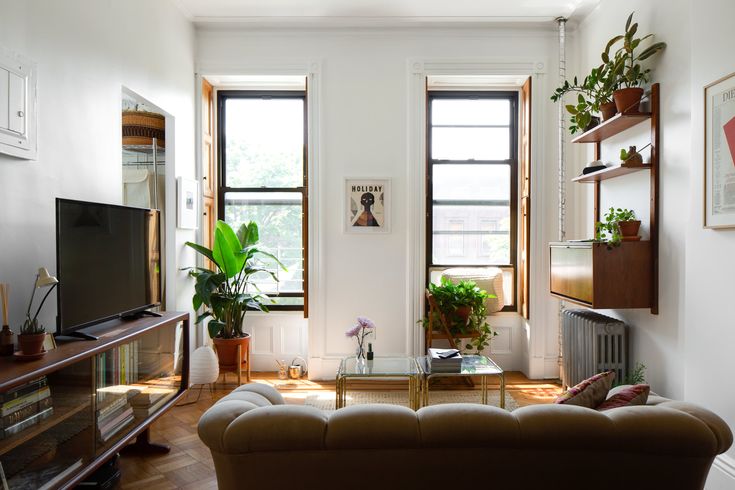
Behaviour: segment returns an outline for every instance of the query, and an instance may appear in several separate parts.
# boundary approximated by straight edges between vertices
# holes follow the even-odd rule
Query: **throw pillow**
[[[596,409],[599,411],[603,411],[624,406],[645,405],[647,401],[650,391],[650,386],[645,384],[640,384],[627,387],[621,390],[600,404]]]
[[[581,382],[569,389],[555,400],[555,403],[581,406],[594,409],[604,401],[616,375],[614,371],[605,372],[597,374]]]

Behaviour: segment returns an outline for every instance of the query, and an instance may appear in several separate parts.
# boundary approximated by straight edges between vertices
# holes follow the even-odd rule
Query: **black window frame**
[[[303,292],[299,293],[291,292],[283,292],[276,294],[268,294],[271,296],[285,298],[291,297],[298,298],[303,298],[303,305],[268,305],[269,310],[282,311],[304,311],[305,316],[308,309],[308,173],[308,111],[306,90],[219,90],[217,94],[217,116],[218,132],[217,136],[218,162],[217,210],[219,218],[224,220],[225,214],[225,193],[232,192],[265,193],[282,192],[299,192],[302,196],[302,252],[303,274]],[[302,186],[292,187],[227,187],[226,162],[226,102],[231,99],[299,99],[303,101],[303,153]]]
[[[518,311],[518,221],[519,137],[519,94],[515,91],[490,91],[486,90],[470,91],[455,91],[427,90],[426,150],[427,154],[426,165],[426,279],[429,284],[432,269],[460,267],[498,267],[502,269],[513,268],[513,304],[504,306],[501,311]],[[510,165],[510,264],[468,264],[454,265],[433,263],[433,206],[437,204],[473,204],[473,201],[435,201],[433,197],[433,166],[445,164],[492,165]],[[505,160],[453,160],[433,159],[432,127],[452,127],[448,125],[433,125],[433,101],[445,99],[495,99],[510,100],[510,105],[509,158]],[[473,127],[467,125],[455,126],[458,127]],[[487,127],[485,124],[476,127]],[[481,204],[487,204],[486,200]]]

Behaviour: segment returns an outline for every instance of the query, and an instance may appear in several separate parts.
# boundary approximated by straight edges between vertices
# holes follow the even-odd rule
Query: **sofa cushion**
[[[523,448],[543,449],[552,451],[597,450],[601,448],[608,447],[616,436],[615,426],[605,414],[582,407],[570,405],[547,404],[522,407],[511,413],[518,420],[521,438],[521,444]]]
[[[554,401],[558,404],[575,405],[590,408],[594,408],[601,404],[605,399],[611,387],[615,377],[614,371],[609,371],[597,374],[581,382],[569,389]]]
[[[595,408],[599,411],[603,411],[615,408],[626,406],[645,405],[649,396],[650,386],[646,384],[640,384],[626,387],[623,389],[610,396],[602,403]]]
[[[496,407],[476,404],[462,403],[446,404],[424,407],[417,412],[421,434],[421,444],[425,447],[464,447],[501,447],[514,448],[520,446],[520,433],[518,421],[510,412]]]
[[[238,392],[251,392],[256,393],[266,398],[272,405],[280,405],[285,404],[285,400],[279,391],[272,386],[258,383],[250,383],[248,384],[242,385],[233,390],[233,393]]]
[[[326,435],[326,449],[412,448],[420,446],[419,424],[416,412],[406,407],[394,405],[370,404],[350,406],[335,411],[330,417]]]
[[[327,423],[327,415],[313,407],[289,405],[276,405],[256,408],[243,414],[230,424],[224,432],[223,439],[223,446],[227,452],[240,453],[263,451],[319,450],[324,448],[324,435]],[[222,403],[218,402],[215,407]]]
[[[249,402],[259,407],[268,406],[272,405],[270,401],[265,397],[257,393],[250,391],[238,391],[236,390],[220,399],[225,401],[232,400],[239,400]]]

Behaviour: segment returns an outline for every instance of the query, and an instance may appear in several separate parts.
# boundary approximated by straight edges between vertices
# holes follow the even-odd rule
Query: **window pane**
[[[231,99],[226,99],[225,115],[226,161],[226,185],[230,187],[298,187],[303,185],[304,115],[304,104],[302,99]]]
[[[510,264],[510,206],[469,205],[434,205],[433,210],[433,263],[445,265],[493,265]],[[461,254],[457,254],[460,242],[462,250]]]
[[[510,200],[510,165],[500,164],[442,164],[433,166],[433,199],[439,200]]]
[[[510,101],[506,99],[434,99],[432,103],[432,125],[510,125]]]
[[[264,259],[265,266],[277,275],[279,282],[277,283],[266,273],[253,276],[253,280],[263,292],[269,293],[278,292],[303,292],[302,205],[302,194],[293,192],[268,192],[240,193],[230,192],[225,194],[225,221],[236,230],[244,223],[255,221],[259,226],[260,247],[278,257],[288,271],[278,268],[272,260]]]
[[[431,158],[435,160],[507,160],[510,156],[510,128],[462,128],[434,127],[432,131],[432,141]]]

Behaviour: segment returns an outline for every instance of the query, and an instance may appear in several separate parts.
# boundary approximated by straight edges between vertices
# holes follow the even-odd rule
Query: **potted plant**
[[[613,101],[613,92],[617,88],[616,78],[611,70],[611,65],[605,63],[591,70],[590,74],[585,77],[580,85],[576,76],[571,83],[567,80],[559,87],[555,91],[550,100],[556,102],[560,101],[564,95],[573,92],[578,93],[576,104],[569,104],[564,107],[571,114],[569,131],[573,134],[579,131],[584,131],[596,126],[599,120],[594,114],[600,112],[603,121],[615,115],[615,105]]]
[[[624,34],[613,37],[608,43],[602,57],[603,62],[610,67],[610,72],[620,87],[614,91],[613,96],[616,106],[619,113],[638,112],[643,92],[641,85],[647,82],[650,78],[650,68],[643,68],[640,63],[667,47],[664,42],[657,42],[636,53],[642,41],[651,38],[654,34],[649,34],[640,38],[635,37],[638,27],[638,23],[632,23],[634,13],[631,13],[626,22]],[[621,41],[623,45],[611,54],[611,48]]]
[[[38,316],[46,300],[54,288],[58,283],[58,279],[50,275],[45,268],[39,268],[30,300],[28,306],[25,319],[18,336],[18,341],[20,349],[23,355],[30,356],[39,356],[43,354],[43,345],[46,335],[45,329],[38,319]],[[31,311],[36,289],[47,287],[51,286],[44,296],[34,315],[31,317]]]
[[[619,246],[622,241],[634,241],[639,239],[638,232],[641,224],[640,220],[636,220],[634,211],[627,209],[616,208],[611,207],[608,212],[604,217],[605,222],[597,222],[595,226],[596,235],[595,240],[602,242],[607,243],[608,247],[615,246]]]
[[[486,303],[487,299],[496,297],[479,288],[473,281],[460,281],[456,284],[446,277],[442,277],[439,285],[431,283],[427,289],[433,297],[439,310],[443,313],[449,324],[448,326],[450,333],[459,337],[454,339],[455,344],[469,350],[474,349],[476,354],[480,354],[482,350],[488,346],[492,337],[496,336],[497,332],[493,331],[487,321],[487,314]],[[420,321],[426,329],[432,324],[437,325],[441,324],[439,313],[435,311],[430,322],[428,317]],[[478,335],[462,346],[459,336],[470,333],[477,333]]]
[[[236,234],[228,224],[222,221],[218,221],[215,228],[215,238],[212,250],[194,243],[189,242],[185,243],[212,262],[217,270],[200,267],[188,268],[189,275],[196,279],[195,292],[193,296],[193,306],[195,310],[205,307],[203,313],[197,316],[196,324],[211,316],[207,328],[216,348],[221,368],[226,369],[242,364],[243,358],[237,359],[237,348],[240,344],[244,355],[250,335],[243,332],[243,320],[248,308],[268,313],[266,304],[275,302],[258,290],[252,279],[253,275],[260,273],[268,274],[277,281],[276,275],[265,267],[261,260],[265,257],[269,258],[286,271],[282,263],[274,256],[258,248],[259,235],[257,223],[251,222],[242,225]]]

